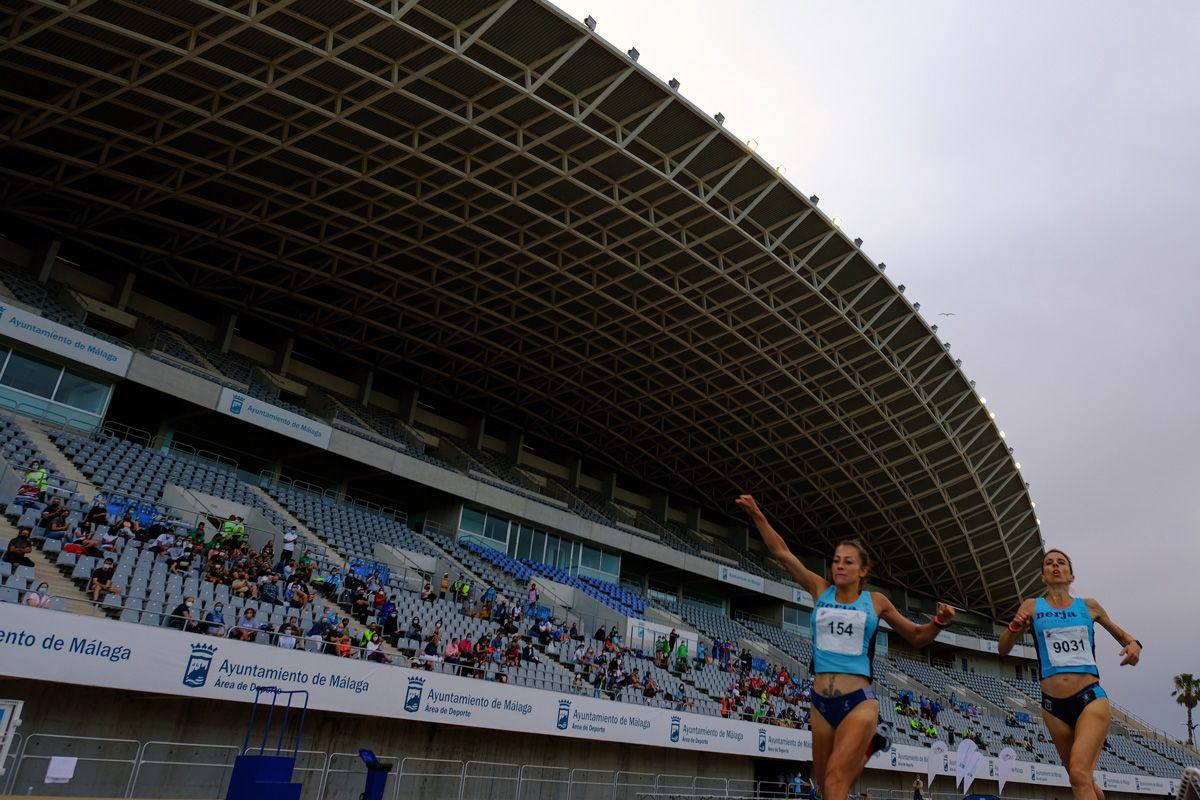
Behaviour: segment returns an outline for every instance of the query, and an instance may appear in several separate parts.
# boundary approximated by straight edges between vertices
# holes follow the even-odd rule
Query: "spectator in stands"
[[[37,488],[39,502],[45,502],[46,496],[46,490],[48,482],[48,472],[42,465],[40,460],[36,459],[30,462],[30,466],[24,476],[24,482]]]
[[[186,596],[172,611],[168,618],[166,625],[167,627],[188,632],[196,632],[198,627],[193,617],[192,610],[195,602],[195,598],[191,596]]]
[[[253,641],[259,629],[256,612],[255,608],[247,608],[243,611],[243,615],[238,621],[236,626],[231,634],[231,638],[235,638],[242,641]]]
[[[450,581],[448,572],[444,574],[441,580],[440,591],[437,599],[445,599],[449,587]]]
[[[329,646],[329,651],[340,657],[349,658],[354,657],[354,651],[352,645],[353,638],[351,633],[349,617],[344,617],[336,625],[327,627],[326,632],[326,640]]]
[[[235,570],[230,585],[231,593],[235,596],[242,599],[256,598],[257,594],[257,586],[249,580],[248,572],[242,570]]]
[[[287,564],[291,562],[293,558],[296,545],[299,535],[296,526],[292,526],[285,531],[283,538],[283,542],[280,557],[282,563]]]
[[[504,659],[504,666],[509,667],[516,667],[520,666],[521,658],[521,652],[519,638],[514,636],[509,639],[505,652]]]
[[[924,784],[921,778],[919,776],[914,779],[912,786],[913,790],[913,800],[923,800],[923,792]]]
[[[223,615],[224,607],[222,603],[218,601],[213,604],[204,616],[205,630],[206,634],[211,636],[224,637],[226,630],[226,622]]]
[[[114,553],[118,551],[118,540],[121,538],[119,533],[120,529],[115,527],[110,527],[97,535],[97,541],[99,549],[105,553]]]
[[[956,736],[954,729],[951,725],[946,728],[948,745],[951,749],[953,748]]]
[[[46,506],[40,513],[38,523],[38,527],[44,529],[48,529],[52,521],[59,517],[65,510],[62,505],[61,498],[56,496],[52,498]]]
[[[93,602],[99,602],[101,592],[121,595],[120,590],[112,582],[115,570],[113,558],[106,558],[101,566],[92,571],[90,585]]]
[[[291,618],[280,627],[276,640],[277,646],[284,649],[297,649],[301,635],[298,625],[292,621],[296,618]]]
[[[265,572],[258,578],[257,597],[260,602],[268,603],[273,605],[277,605],[281,602],[279,594],[278,576],[270,572]]]
[[[440,635],[436,632],[430,634],[425,643],[424,648],[419,657],[420,662],[424,665],[427,670],[433,671],[433,665],[439,661],[441,657],[439,653],[440,645]]]
[[[521,650],[521,660],[525,663],[538,664],[542,663],[540,658],[530,639],[526,638],[523,646]]]
[[[432,602],[435,598],[431,585],[428,581],[426,581],[419,593],[419,600],[426,602]]]
[[[535,582],[531,581],[528,590],[528,609],[531,614],[537,605],[540,595],[539,591]]]
[[[51,602],[51,598],[49,592],[49,585],[45,581],[38,584],[35,590],[27,592],[24,602],[29,606],[39,608],[48,608]]]
[[[1005,724],[1010,727],[1016,727],[1018,724],[1017,719],[1015,713],[1010,712],[1006,718]]]
[[[20,526],[16,536],[8,542],[3,559],[3,561],[17,567],[24,566],[33,568],[35,563],[27,557],[33,550],[31,538],[32,529],[28,526]]]
[[[573,674],[570,686],[573,694],[583,694],[586,688],[583,678],[583,672],[579,671],[573,672]]]

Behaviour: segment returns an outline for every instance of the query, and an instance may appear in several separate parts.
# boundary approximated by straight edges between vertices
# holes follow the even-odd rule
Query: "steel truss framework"
[[[846,534],[862,537],[883,560],[884,577],[992,616],[1006,615],[1037,580],[1042,543],[1028,493],[1004,440],[942,342],[882,273],[826,216],[723,128],[587,28],[536,0],[3,0],[0,4],[0,210],[225,306],[272,320],[304,341],[519,424],[656,485],[725,508],[735,490],[754,491],[790,535],[822,548]]]

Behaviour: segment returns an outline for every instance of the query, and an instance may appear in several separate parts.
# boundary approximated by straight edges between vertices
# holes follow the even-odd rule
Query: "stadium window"
[[[109,395],[110,387],[87,378],[64,370],[54,395],[52,399],[56,402],[98,415],[103,414],[104,406]]]
[[[545,554],[547,534],[534,528],[531,549],[531,554],[528,558],[545,563]]]
[[[484,529],[484,536],[489,539],[506,545],[508,540],[509,520],[489,514],[486,517]]]
[[[619,575],[621,557],[617,554],[602,551],[602,571],[614,575]]]
[[[11,352],[0,383],[11,388],[44,398],[53,398],[62,370],[59,366],[16,352]]]
[[[471,508],[463,507],[460,516],[459,529],[461,533],[480,535],[484,534],[485,519],[486,515],[484,513]]]
[[[526,526],[519,526],[515,558],[529,558],[532,551],[532,545],[533,529]]]
[[[602,558],[601,551],[597,549],[585,544],[582,549],[580,564],[581,567],[592,570],[601,570]]]
[[[558,553],[561,545],[561,541],[558,536],[550,535],[547,538],[543,562],[549,566],[557,566]]]

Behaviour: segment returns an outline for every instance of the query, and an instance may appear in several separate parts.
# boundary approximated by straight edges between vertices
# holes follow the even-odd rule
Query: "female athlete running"
[[[837,545],[832,561],[832,583],[807,568],[790,550],[750,495],[741,495],[735,502],[748,513],[772,555],[815,600],[812,624],[814,648],[811,728],[813,736],[813,779],[822,789],[823,800],[844,800],[873,752],[890,746],[886,738],[887,726],[879,726],[879,704],[871,685],[875,634],[880,620],[886,620],[895,632],[918,648],[928,644],[955,616],[954,608],[939,602],[933,622],[918,626],[900,614],[887,596],[862,590],[871,567],[868,555],[860,543],[846,540]]]
[[[1095,599],[1072,598],[1069,590],[1074,578],[1072,562],[1062,550],[1050,549],[1043,559],[1042,579],[1048,589],[1043,596],[1025,600],[1000,638],[998,650],[1001,656],[1007,655],[1023,632],[1031,625],[1039,662],[1042,693],[1042,716],[1068,775],[1075,800],[1104,800],[1103,792],[1094,782],[1093,774],[1111,722],[1111,708],[1105,692],[1099,685],[1094,650],[1094,623],[1100,623],[1123,648],[1121,665],[1136,665],[1140,659],[1141,643],[1114,623]]]

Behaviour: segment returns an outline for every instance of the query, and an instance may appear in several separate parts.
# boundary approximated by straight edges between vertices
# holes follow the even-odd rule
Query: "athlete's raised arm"
[[[1104,627],[1123,648],[1120,654],[1122,658],[1121,665],[1136,665],[1140,659],[1140,655],[1142,648],[1141,643],[1111,620],[1101,605],[1094,598],[1086,598],[1085,602],[1093,617],[1094,622]]]
[[[752,496],[744,493],[736,499],[735,503],[746,512],[755,526],[771,554],[815,600],[822,594],[829,584],[823,577],[807,568],[790,550],[781,536],[770,524]]]
[[[1013,619],[999,637],[998,648],[999,655],[1007,656],[1020,637],[1032,622],[1036,604],[1035,599],[1026,599],[1021,604]]]
[[[956,614],[955,609],[944,603],[938,603],[933,620],[923,625],[918,625],[901,614],[888,597],[875,591],[872,595],[876,600],[876,612],[879,617],[887,622],[893,630],[915,647],[923,647],[933,641],[941,629],[949,624]]]

